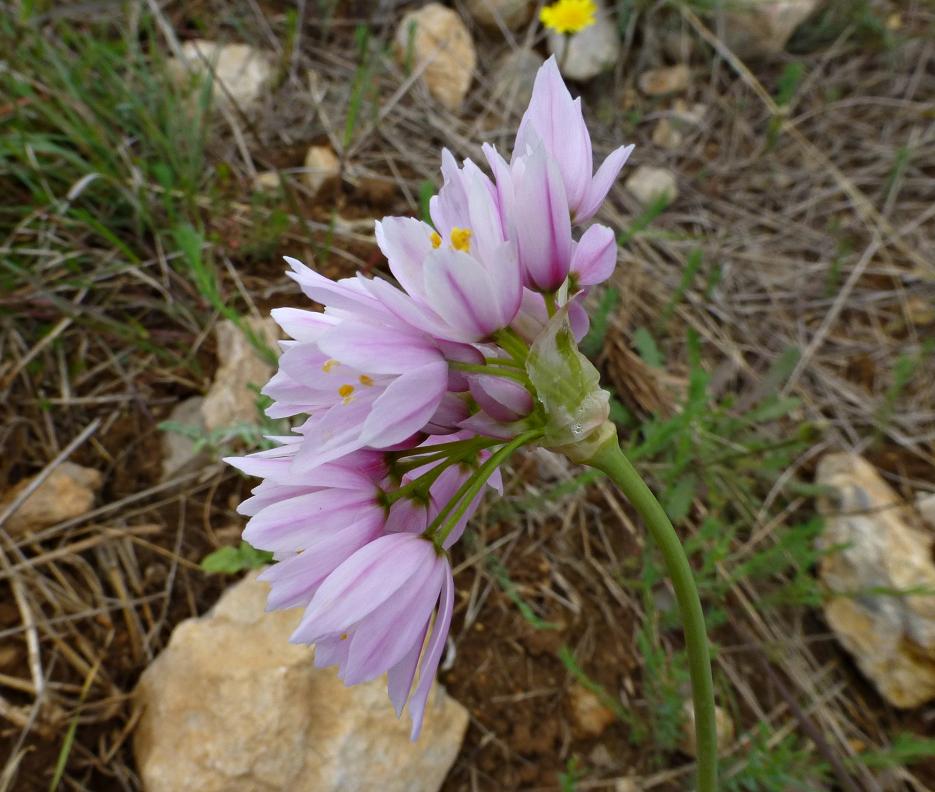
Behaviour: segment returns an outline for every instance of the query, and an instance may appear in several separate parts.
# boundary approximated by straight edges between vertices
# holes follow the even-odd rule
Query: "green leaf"
[[[262,567],[272,562],[273,554],[267,551],[258,550],[244,541],[237,547],[223,547],[207,555],[202,561],[200,565],[205,572],[212,573],[233,574],[243,571]]]
[[[418,193],[418,198],[421,216],[424,222],[431,224],[430,207],[430,200],[434,195],[436,191],[435,184],[429,180],[424,180],[419,184]]]
[[[689,474],[680,478],[667,494],[664,500],[665,510],[673,523],[677,523],[688,515],[695,494],[697,481],[694,476]]]
[[[579,347],[586,356],[593,357],[601,351],[611,319],[620,302],[620,295],[617,289],[611,287],[604,290],[597,306],[592,315],[589,332],[580,343]]]
[[[646,328],[640,326],[633,334],[633,343],[642,359],[650,366],[654,368],[663,368],[663,358],[654,338]]]

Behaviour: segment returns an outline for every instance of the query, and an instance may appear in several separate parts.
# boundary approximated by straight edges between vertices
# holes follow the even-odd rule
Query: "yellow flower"
[[[594,0],[559,0],[556,2],[543,8],[540,13],[540,21],[547,27],[559,33],[575,33],[580,31],[594,23],[597,7]]]

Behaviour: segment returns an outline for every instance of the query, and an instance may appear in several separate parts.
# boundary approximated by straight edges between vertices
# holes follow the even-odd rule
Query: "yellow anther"
[[[373,379],[369,376],[364,374],[359,376],[359,381],[361,385],[368,387],[372,386],[374,383]]]
[[[349,384],[344,384],[339,387],[338,392],[339,396],[341,396],[344,404],[347,405],[352,401],[352,395],[354,391],[354,386]]]
[[[345,632],[340,635],[340,640],[346,640],[349,638],[349,634],[346,632]]]
[[[329,359],[323,363],[321,368],[324,373],[328,373],[334,368],[339,365],[340,365],[338,361],[333,359]]]
[[[472,233],[469,229],[464,228],[454,227],[451,231],[450,237],[452,246],[455,250],[459,250],[465,252],[470,252],[470,241]]]
[[[440,247],[442,242],[442,238],[438,232],[433,231],[430,236],[432,247],[436,249]]]

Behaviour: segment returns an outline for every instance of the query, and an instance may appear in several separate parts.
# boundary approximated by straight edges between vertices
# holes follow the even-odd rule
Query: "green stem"
[[[451,531],[461,518],[476,494],[484,485],[499,465],[506,461],[517,449],[541,436],[543,432],[539,428],[520,435],[507,444],[496,450],[472,476],[465,481],[425,531],[425,535],[432,540],[440,550]]]
[[[556,296],[554,292],[545,292],[543,295],[548,315],[550,318],[554,316],[557,310]]]
[[[453,369],[469,373],[474,373],[508,378],[519,382],[525,385],[528,384],[528,378],[524,372],[512,367],[475,364],[471,364],[454,361],[449,361],[449,366]]]
[[[502,329],[495,334],[495,339],[499,345],[521,365],[525,366],[526,359],[528,355],[529,349],[524,340],[511,328],[507,327]]]
[[[427,446],[419,446],[411,448],[385,452],[387,456],[396,459],[415,456],[423,456],[434,455],[441,451],[450,452],[458,452],[476,446],[478,438],[474,437],[469,439],[454,441]],[[487,445],[495,445],[499,442],[491,438]]]
[[[597,450],[587,464],[604,472],[611,478],[640,514],[661,551],[674,588],[682,620],[688,657],[695,716],[695,728],[698,751],[698,792],[717,792],[717,739],[713,683],[704,615],[691,567],[677,535],[665,512],[639,474],[619,448],[615,436]]]

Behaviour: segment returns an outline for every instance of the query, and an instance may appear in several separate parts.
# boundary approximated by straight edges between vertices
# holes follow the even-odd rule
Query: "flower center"
[[[453,249],[465,252],[470,252],[470,241],[472,233],[469,229],[465,228],[454,227],[451,231],[450,238]]]

